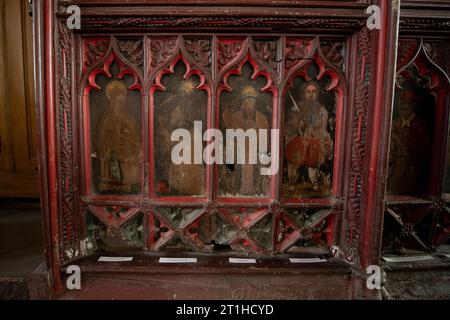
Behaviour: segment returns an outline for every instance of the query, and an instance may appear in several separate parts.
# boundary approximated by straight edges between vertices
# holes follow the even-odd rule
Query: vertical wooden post
[[[48,193],[50,224],[51,245],[52,263],[52,271],[53,289],[57,292],[62,289],[60,274],[60,254],[59,229],[58,196],[57,157],[56,132],[56,125],[55,88],[54,47],[55,49],[54,28],[54,0],[44,0],[44,10],[43,14],[44,20],[44,40],[45,56],[43,57],[44,63],[45,85],[44,89],[45,103],[42,107],[45,109],[46,126],[45,131],[47,147],[47,157]]]
[[[399,9],[399,1],[377,1],[381,9],[382,25],[381,30],[371,30],[376,33],[376,43],[378,55],[375,60],[373,79],[374,94],[370,108],[369,119],[369,134],[367,161],[367,183],[363,201],[363,216],[361,258],[361,268],[365,271],[368,266],[379,263],[384,206],[384,201],[389,144],[389,138],[392,114],[394,82],[397,48]]]

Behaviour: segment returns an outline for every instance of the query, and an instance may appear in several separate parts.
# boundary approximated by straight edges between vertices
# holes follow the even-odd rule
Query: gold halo
[[[111,98],[111,93],[116,90],[122,90],[126,95],[127,89],[127,88],[124,82],[122,81],[117,80],[113,80],[107,85],[106,90],[106,96],[109,101]]]

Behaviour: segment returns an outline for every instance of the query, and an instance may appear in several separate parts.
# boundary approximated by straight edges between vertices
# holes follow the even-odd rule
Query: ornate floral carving
[[[219,39],[218,50],[218,64],[219,72],[225,66],[236,58],[239,54],[243,48],[243,41],[241,40],[226,40],[220,41]]]
[[[446,210],[447,204],[445,200],[443,200],[439,199],[439,200],[434,201],[433,206],[432,205],[433,210],[438,211],[442,211]]]
[[[337,215],[338,216],[342,215],[344,212],[344,202],[341,200],[337,200],[333,205],[332,210],[333,214]]]
[[[112,238],[113,237],[119,237],[120,235],[120,229],[119,227],[115,225],[110,225],[112,226],[107,226],[106,231],[107,229],[107,236]]]
[[[152,205],[151,201],[148,199],[141,199],[141,201],[139,203],[139,207],[141,212],[145,214],[147,214],[151,211]]]
[[[278,69],[277,53],[278,49],[278,42],[276,41],[266,41],[254,40],[253,43],[255,51],[256,58],[261,60],[263,61],[273,69],[276,70]]]
[[[152,38],[150,43],[151,59],[151,66],[154,68],[158,66],[167,60],[173,53],[175,49],[176,45],[176,39],[174,38],[160,39]]]
[[[287,39],[285,47],[285,69],[289,69],[295,65],[303,59],[309,56],[312,50],[311,45],[311,41],[307,40],[291,40]]]
[[[58,108],[57,112],[58,116],[58,134],[60,143],[59,166],[60,170],[59,177],[59,186],[61,198],[60,222],[62,230],[61,249],[61,261],[68,261],[76,258],[79,252],[77,234],[77,223],[75,215],[73,169],[74,168],[72,138],[73,134],[72,129],[72,94],[71,90],[72,76],[71,60],[72,61],[71,51],[72,35],[64,23],[58,23],[58,47],[57,51],[58,69]]]
[[[369,89],[371,73],[371,59],[372,55],[371,48],[371,34],[367,29],[363,29],[359,34],[358,39],[358,45],[359,51],[356,59],[358,80],[356,89],[355,108],[353,122],[353,144],[351,154],[351,164],[349,184],[350,193],[346,212],[343,217],[346,228],[343,232],[344,241],[341,253],[343,258],[349,262],[355,264],[359,264],[360,232],[361,205],[364,189],[364,163],[366,151],[367,127],[368,121]]]
[[[282,212],[283,210],[279,201],[272,201],[270,205],[269,204],[269,208],[273,214],[278,214]]]
[[[187,38],[184,43],[186,50],[195,62],[196,62],[201,66],[205,67],[209,67],[211,63],[211,39],[193,39]]]
[[[345,60],[344,57],[343,53],[344,47],[344,42],[340,41],[321,41],[320,46],[321,44],[321,49],[326,59],[331,63],[339,68],[343,68]]]
[[[207,201],[209,202],[205,203],[204,207],[203,207],[205,211],[206,212],[210,215],[216,214],[217,212],[217,208],[216,204],[212,201]]]
[[[413,224],[409,223],[407,223],[403,225],[401,229],[401,235],[403,236],[407,236],[411,235],[414,231],[414,229]]]
[[[121,53],[123,55],[133,64],[137,66],[141,66],[143,63],[144,52],[143,51],[143,41],[141,40],[119,40],[118,42],[118,46]]]
[[[83,46],[83,54],[84,68],[85,70],[94,66],[104,57],[108,50],[110,41],[109,39],[93,39],[85,38]]]
[[[300,230],[301,239],[304,240],[309,241],[313,239],[313,235],[315,231],[313,228],[309,227],[305,227]]]

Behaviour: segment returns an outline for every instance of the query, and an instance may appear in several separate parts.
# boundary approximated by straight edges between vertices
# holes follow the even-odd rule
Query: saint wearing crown
[[[241,129],[245,132],[249,129],[255,129],[257,133],[261,129],[270,129],[268,119],[262,112],[258,111],[256,103],[257,99],[257,92],[253,86],[247,85],[242,90],[239,97],[240,107],[234,112],[227,108],[222,115],[224,124],[227,129]],[[237,150],[236,145],[234,154],[237,155],[237,152],[245,152],[245,164],[235,166],[237,169],[235,173],[237,179],[236,183],[238,184],[240,189],[239,194],[244,195],[267,194],[269,187],[269,182],[267,176],[260,176],[260,164],[250,164],[249,158],[250,150],[248,138],[246,142],[245,150]]]

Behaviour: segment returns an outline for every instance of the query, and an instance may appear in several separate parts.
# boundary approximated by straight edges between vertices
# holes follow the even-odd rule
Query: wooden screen
[[[84,256],[109,250],[156,251],[262,254],[304,253],[334,256],[362,269],[378,260],[387,152],[390,113],[398,9],[391,2],[362,0],[354,1],[235,1],[236,7],[225,1],[197,1],[165,2],[98,0],[58,1],[42,0],[34,4],[40,140],[42,194],[48,262],[57,285],[62,266]],[[224,137],[231,130],[256,130],[265,134],[247,137],[240,151],[225,143],[222,152],[208,149],[215,138]],[[190,137],[193,147],[182,155],[194,159],[197,149],[206,156],[191,163],[174,164],[172,154],[178,143],[171,138],[177,129]],[[251,137],[259,145],[267,145],[257,155],[255,163],[212,162],[233,151],[235,156],[248,149]],[[379,5],[382,15],[382,30],[368,29],[366,8],[372,4]],[[69,3],[81,7],[81,29],[70,30],[67,25]],[[261,174],[268,160],[278,160],[279,167],[270,175]]]
[[[343,116],[345,112],[344,95],[348,90],[345,72],[347,51],[345,39],[321,37],[240,37],[224,35],[163,37],[151,35],[127,37],[114,35],[106,37],[80,36],[82,67],[80,77],[84,91],[81,103],[83,171],[82,196],[89,199],[83,221],[87,248],[134,246],[154,250],[173,248],[186,251],[211,251],[228,249],[241,252],[274,253],[320,247],[326,252],[333,242],[336,214],[333,204],[343,200],[337,177],[344,166],[340,155]],[[182,164],[173,163],[171,155],[176,144],[171,138],[174,129],[185,129],[196,140],[195,123],[200,123],[201,149],[209,147],[202,137],[207,129],[218,128],[225,139],[227,130],[263,130],[278,129],[282,156],[281,167],[275,175],[260,175],[261,164],[237,164],[238,153],[250,150],[237,149],[231,164],[223,160],[208,164],[202,158],[200,163]],[[137,197],[151,201],[154,205],[142,220],[142,209],[124,205],[108,205],[101,202],[132,202]],[[278,192],[285,208],[272,206]],[[287,207],[302,202],[302,209]],[[266,154],[271,154],[269,138]],[[196,144],[192,141],[192,153]]]
[[[383,254],[413,254],[440,251],[440,246],[447,245],[444,250],[448,250],[450,234],[449,222],[448,187],[448,149],[448,114],[449,105],[448,92],[450,88],[449,63],[450,48],[447,40],[435,38],[431,36],[415,37],[405,35],[399,42],[399,48],[396,79],[396,87],[391,135],[387,190],[387,198],[383,240]]]

